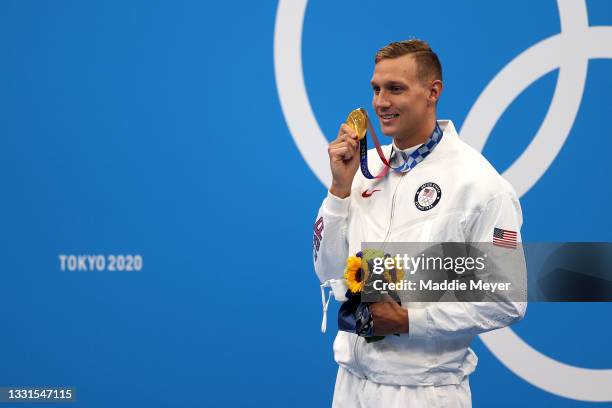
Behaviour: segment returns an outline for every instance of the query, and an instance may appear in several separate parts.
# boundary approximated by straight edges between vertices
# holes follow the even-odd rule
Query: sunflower
[[[367,263],[363,263],[365,267],[366,265],[365,272],[362,268],[362,259],[357,256],[349,256],[346,263],[346,267],[344,273],[344,277],[346,281],[347,285],[349,289],[352,293],[356,293],[361,292],[362,289],[367,276]]]

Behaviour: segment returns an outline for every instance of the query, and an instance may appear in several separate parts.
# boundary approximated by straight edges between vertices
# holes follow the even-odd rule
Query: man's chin
[[[382,134],[388,137],[392,137],[393,139],[395,132],[395,126],[386,126],[379,122],[380,129]]]

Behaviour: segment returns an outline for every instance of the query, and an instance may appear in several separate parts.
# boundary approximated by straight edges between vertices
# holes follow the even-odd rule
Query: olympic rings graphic
[[[523,91],[539,78],[558,68],[559,72],[553,97],[546,115],[538,131],[526,149],[503,174],[521,197],[530,190],[545,173],[557,156],[570,132],[581,103],[589,60],[595,58],[612,58],[612,26],[589,26],[585,0],[557,0],[561,24],[561,32],[535,44],[510,61],[487,85],[470,110],[460,132],[463,139],[478,150],[482,150],[493,128],[506,109]],[[326,151],[328,143],[319,126],[311,107],[304,82],[301,55],[301,37],[307,0],[279,0],[274,32],[274,61],[276,82],[281,106],[292,137],[309,167],[325,186],[330,186],[331,176],[326,155],[320,153]],[[481,340],[498,359],[514,373],[528,382],[548,392],[571,399],[596,402],[612,401],[612,369],[588,369],[561,363],[537,351],[520,338],[510,327],[479,335]]]

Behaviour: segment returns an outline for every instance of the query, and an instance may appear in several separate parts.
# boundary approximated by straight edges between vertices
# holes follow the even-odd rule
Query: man
[[[415,166],[403,172],[390,172],[383,178],[371,181],[360,174],[359,141],[354,131],[345,124],[341,126],[337,137],[328,147],[333,182],[317,216],[314,254],[316,271],[320,280],[341,279],[346,258],[358,252],[363,242],[493,242],[494,231],[510,232],[519,243],[522,216],[518,200],[512,188],[479,153],[460,140],[452,121],[436,121],[436,106],[443,89],[441,66],[437,56],[425,41],[409,40],[389,44],[376,53],[374,73],[371,82],[373,93],[372,107],[378,118],[383,133],[393,138],[393,144],[383,149],[394,167],[399,167],[409,157],[423,153]],[[424,308],[392,302],[370,304],[375,335],[388,335],[383,340],[369,343],[353,333],[339,331],[334,344],[335,359],[339,365],[333,401],[333,407],[471,407],[471,398],[468,377],[475,369],[477,358],[468,345],[477,334],[509,325],[525,316],[526,304],[516,302],[484,303],[429,303]],[[370,153],[369,167],[374,168],[379,158]],[[430,149],[420,148],[425,142]]]

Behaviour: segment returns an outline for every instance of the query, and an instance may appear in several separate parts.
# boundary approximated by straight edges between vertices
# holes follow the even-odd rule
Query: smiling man
[[[389,44],[377,52],[371,84],[373,91],[372,106],[378,118],[383,133],[393,138],[393,144],[383,149],[392,166],[399,169],[373,181],[356,172],[360,166],[359,141],[354,131],[345,124],[341,125],[337,137],[328,147],[333,182],[317,216],[313,253],[316,271],[321,282],[342,278],[346,258],[360,251],[362,242],[454,242],[495,243],[494,232],[503,231],[519,243],[522,216],[517,196],[512,188],[479,153],[461,141],[451,121],[436,119],[436,107],[443,89],[441,65],[437,56],[425,41],[409,40]],[[468,377],[476,368],[477,358],[469,346],[475,335],[511,324],[524,316],[526,304],[520,302],[399,304],[391,301],[369,304],[374,335],[388,335],[382,341],[370,342],[354,333],[340,330],[334,343],[335,360],[339,365],[333,400],[333,407],[467,407],[472,405]],[[376,154],[370,154],[369,167],[376,166]]]

